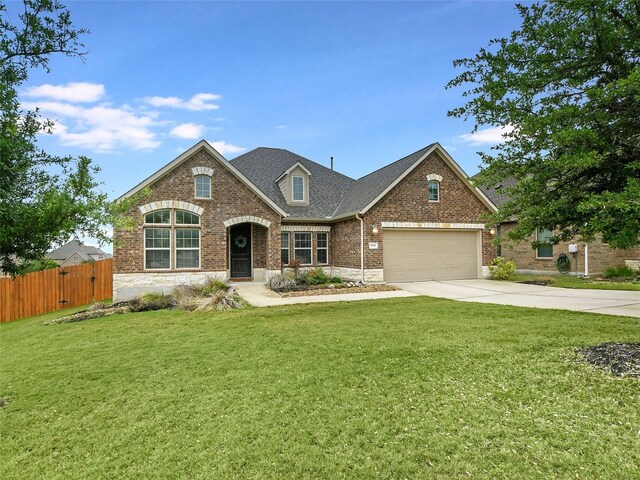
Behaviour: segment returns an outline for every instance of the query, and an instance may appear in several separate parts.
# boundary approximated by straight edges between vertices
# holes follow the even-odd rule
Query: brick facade
[[[228,228],[231,220],[237,217],[258,217],[252,224],[252,258],[255,278],[266,279],[272,273],[281,270],[281,231],[290,231],[290,259],[294,259],[294,232],[299,231],[312,231],[312,266],[322,266],[330,273],[357,279],[361,273],[361,222],[357,217],[331,223],[296,223],[289,218],[282,224],[282,218],[273,208],[224,166],[205,148],[201,148],[149,185],[150,195],[140,200],[129,213],[137,222],[132,230],[115,229],[114,234],[116,244],[114,251],[114,281],[137,293],[154,286],[169,291],[171,285],[187,280],[200,281],[209,274],[218,278],[229,278]],[[446,224],[464,224],[483,225],[483,215],[490,211],[439,154],[434,152],[422,162],[363,216],[365,281],[383,280],[384,230],[381,222],[424,222]],[[144,216],[140,211],[139,206],[161,201],[186,202],[192,210],[201,210],[200,240],[201,268],[192,270],[175,270],[175,249],[171,251],[172,268],[167,270],[144,270]],[[211,199],[195,199],[193,168],[198,172],[205,171],[212,174],[212,186]],[[328,264],[322,265],[317,264],[317,230],[328,229]],[[482,264],[486,266],[496,253],[489,231],[482,231]],[[440,179],[440,201],[428,202],[428,175],[435,175]],[[373,251],[368,248],[369,242],[378,242],[379,249]],[[372,233],[372,224],[378,225],[378,233]],[[259,224],[269,222],[269,228]],[[240,219],[233,222],[252,221]]]
[[[197,272],[223,272],[229,269],[227,242],[227,228],[222,222],[235,217],[246,216],[256,216],[271,222],[269,229],[259,226],[255,226],[254,258],[258,263],[255,268],[280,269],[280,215],[276,212],[218,161],[204,149],[200,149],[170,172],[166,174],[150,185],[151,194],[140,200],[128,213],[137,222],[132,230],[114,229],[114,274],[145,273],[144,264],[144,219],[139,209],[140,205],[166,200],[171,200],[187,202],[202,208],[201,223],[201,267]],[[211,199],[196,199],[194,189],[194,176],[192,171],[193,167],[208,167],[213,169]],[[175,271],[173,259],[176,252],[172,251],[172,268],[168,271]]]
[[[568,244],[573,243],[578,243],[579,250],[577,255],[578,273],[584,275],[585,259],[585,244],[581,242],[562,242],[553,246],[553,258],[543,259],[536,258],[536,250],[532,248],[531,244],[534,240],[533,234],[529,240],[516,243],[506,240],[507,233],[516,226],[514,222],[501,225],[501,235],[503,239],[502,256],[515,262],[518,268],[522,270],[540,271],[557,273],[556,261],[561,253],[565,253],[572,261],[571,271],[575,273],[576,261],[568,251]],[[595,275],[602,274],[607,267],[624,265],[626,260],[635,260],[640,259],[640,246],[626,250],[614,249],[598,240],[588,244],[589,275]]]
[[[419,165],[364,215],[365,269],[383,269],[384,233],[380,227],[382,222],[418,222],[483,224],[482,215],[491,212],[437,153],[433,153]],[[439,202],[429,202],[427,195],[428,174],[436,174],[442,177]],[[483,255],[482,264],[487,265],[494,256],[496,250],[492,243],[492,237],[488,231],[483,231]],[[377,242],[379,247],[376,251],[367,248],[368,242]],[[371,229],[374,224],[378,226],[378,233],[374,234]]]

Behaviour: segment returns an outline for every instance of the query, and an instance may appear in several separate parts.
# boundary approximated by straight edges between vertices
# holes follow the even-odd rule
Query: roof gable
[[[132,196],[173,170],[189,158],[200,149],[204,149],[226,169],[242,182],[268,205],[284,218],[289,214],[277,204],[241,172],[227,160],[205,140],[202,140],[196,144],[169,163],[151,175],[134,187],[122,195],[118,200],[127,198]]]

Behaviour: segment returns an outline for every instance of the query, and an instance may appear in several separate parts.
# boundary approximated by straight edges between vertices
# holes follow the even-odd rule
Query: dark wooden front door
[[[251,224],[246,223],[230,227],[229,235],[230,247],[230,267],[231,278],[244,278],[251,277],[251,269],[252,265],[251,254]]]

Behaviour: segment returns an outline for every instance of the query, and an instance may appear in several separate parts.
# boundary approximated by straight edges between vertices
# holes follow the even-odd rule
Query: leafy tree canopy
[[[106,195],[97,191],[98,184],[94,177],[99,170],[87,157],[59,157],[48,154],[37,146],[37,135],[51,130],[53,124],[49,120],[41,119],[37,111],[26,111],[19,106],[18,89],[28,78],[30,69],[43,69],[49,72],[49,59],[56,54],[83,58],[85,51],[80,39],[87,31],[73,27],[68,10],[58,0],[24,0],[18,23],[13,25],[5,5],[0,2],[0,270],[13,275],[20,273],[19,263],[43,259],[46,251],[54,244],[62,244],[71,237],[90,236],[105,242],[110,240],[104,232],[104,225],[112,222],[119,209],[107,201]]]
[[[517,6],[523,24],[507,38],[494,39],[474,57],[457,60],[453,64],[466,70],[448,83],[447,88],[464,86],[465,105],[449,112],[450,116],[475,119],[474,131],[485,125],[505,127],[505,142],[494,147],[489,155],[481,153],[484,165],[478,182],[490,188],[500,185],[508,178],[517,178],[517,184],[508,190],[509,200],[491,220],[498,223],[514,216],[518,219],[517,227],[508,234],[514,240],[526,238],[537,228],[556,230],[553,241],[567,240],[575,236],[589,241],[598,233],[613,247],[626,248],[640,244],[640,2],[636,0],[565,0]]]

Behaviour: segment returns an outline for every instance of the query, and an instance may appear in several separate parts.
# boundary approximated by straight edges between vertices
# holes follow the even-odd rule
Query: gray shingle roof
[[[60,247],[46,254],[46,257],[55,260],[63,261],[75,252],[79,252],[88,255],[104,255],[104,258],[110,258],[111,255],[94,246],[84,245],[80,244],[77,240],[71,240]]]
[[[355,180],[287,150],[274,148],[260,147],[231,160],[231,164],[243,174],[266,195],[270,198],[293,218],[312,218],[323,219],[332,215],[340,202]],[[309,182],[310,205],[306,206],[292,206],[288,205],[275,180],[296,162],[300,163],[312,173]]]
[[[287,150],[274,148],[259,147],[236,158],[230,162],[264,193],[293,218],[323,219],[357,213],[367,206],[408,169],[416,163],[434,144],[431,144],[359,179],[355,180]],[[310,206],[292,206],[288,205],[275,180],[296,162],[300,162],[311,172],[310,185]]]
[[[346,195],[336,211],[334,216],[339,216],[358,212],[368,205],[389,186],[408,169],[420,159],[433,145],[433,143],[409,155],[371,173],[357,180]]]

